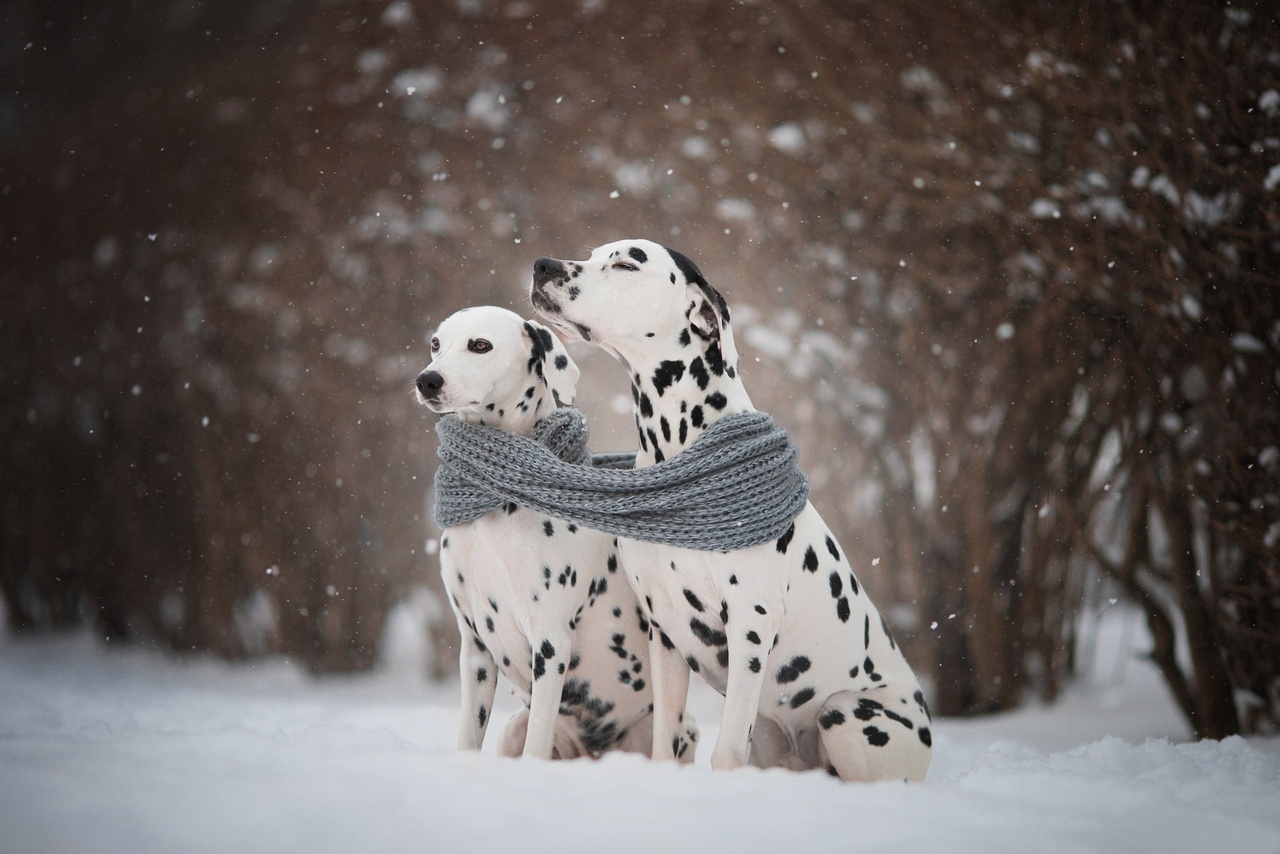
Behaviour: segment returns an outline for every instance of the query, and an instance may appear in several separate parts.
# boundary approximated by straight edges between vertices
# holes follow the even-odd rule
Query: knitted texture
[[[592,455],[587,447],[588,433],[585,416],[577,409],[561,408],[536,425],[532,439],[469,423],[449,415],[437,422],[440,462],[435,475],[435,521],[442,529],[471,521],[508,502],[618,536],[705,551],[731,551],[778,539],[806,504],[809,481],[798,465],[798,451],[787,435],[766,413],[744,413],[720,418],[678,455],[650,467],[634,468],[635,454]]]

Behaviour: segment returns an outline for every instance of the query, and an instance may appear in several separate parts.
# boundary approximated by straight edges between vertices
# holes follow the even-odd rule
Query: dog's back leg
[[[932,740],[928,711],[920,691],[911,685],[911,695],[887,685],[864,691],[846,690],[830,696],[819,709],[820,760],[826,769],[847,781],[905,780],[915,782],[924,780],[931,762]]]

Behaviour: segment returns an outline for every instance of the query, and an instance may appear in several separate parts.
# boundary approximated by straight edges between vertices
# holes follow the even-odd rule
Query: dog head
[[[555,408],[555,404],[572,405],[580,371],[556,336],[545,326],[493,305],[460,310],[443,321],[431,337],[432,361],[415,380],[417,400],[436,413],[455,412],[494,425],[510,419],[530,420]]]
[[[535,260],[530,297],[537,313],[573,340],[585,340],[630,360],[637,349],[665,349],[678,341],[687,346],[686,336],[694,336],[723,350],[728,344],[729,311],[724,299],[707,281],[695,264],[682,254],[645,239],[629,239],[609,243],[594,250],[586,261],[563,261],[546,257]]]

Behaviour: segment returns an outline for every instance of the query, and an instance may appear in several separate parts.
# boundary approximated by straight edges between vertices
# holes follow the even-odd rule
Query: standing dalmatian
[[[820,514],[809,503],[778,541],[727,553],[700,551],[627,539],[619,540],[621,559],[651,618],[651,670],[655,693],[654,758],[670,758],[669,742],[686,700],[690,669],[726,696],[719,738],[712,756],[713,768],[735,768],[749,762],[766,767],[823,768],[845,780],[923,780],[931,760],[930,717],[916,678]],[[630,371],[640,447],[636,466],[658,464],[691,444],[709,424],[726,415],[755,411],[741,380],[727,303],[688,258],[651,241],[632,239],[600,246],[582,263],[540,258],[535,263],[530,297],[538,313],[572,340],[585,340],[615,355]]]
[[[615,538],[508,503],[471,522],[446,528],[441,541],[440,568],[461,632],[460,670],[462,687],[458,748],[479,750],[485,736],[500,669],[527,705],[507,725],[500,748],[502,755],[547,758],[595,756],[612,749],[652,753],[652,691],[648,669],[648,623],[628,582],[620,576]],[[555,336],[544,327],[498,307],[484,306],[461,310],[441,323],[431,340],[432,361],[416,380],[418,400],[432,410],[527,437],[542,417],[574,398],[578,369]],[[665,746],[686,762],[692,761],[696,730],[691,721],[683,723],[677,743]]]

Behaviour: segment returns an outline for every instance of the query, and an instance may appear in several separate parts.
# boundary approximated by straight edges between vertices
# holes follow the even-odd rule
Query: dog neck
[[[729,326],[725,324],[719,341],[704,342],[690,329],[681,333],[677,339],[660,348],[654,340],[645,342],[646,346],[618,355],[631,372],[635,419],[639,437],[636,466],[650,465],[674,456],[690,444],[713,422],[726,415],[755,411],[740,377],[737,353]]]
[[[556,409],[557,405],[545,385],[531,376],[531,385],[524,390],[524,395],[503,405],[491,403],[480,409],[456,412],[459,418],[468,423],[494,427],[515,435],[532,436],[535,425]]]

